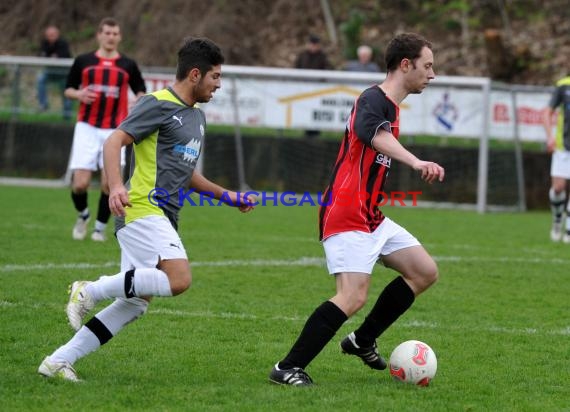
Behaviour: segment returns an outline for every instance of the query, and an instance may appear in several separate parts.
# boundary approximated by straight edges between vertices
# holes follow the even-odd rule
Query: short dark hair
[[[386,67],[388,72],[396,71],[401,61],[406,58],[413,61],[419,57],[424,46],[432,50],[432,44],[421,35],[414,33],[403,33],[394,37],[389,43],[386,49],[385,58]]]
[[[315,34],[310,34],[308,38],[308,42],[311,43],[315,44],[319,44],[321,41],[319,36]]]
[[[176,75],[176,80],[183,80],[193,68],[198,68],[203,76],[215,66],[222,64],[225,59],[219,47],[212,40],[205,38],[186,38],[182,46],[178,52],[178,61]]]
[[[100,22],[98,28],[98,32],[100,32],[103,30],[103,26],[106,26],[115,27],[119,26],[119,22],[114,18],[110,17],[104,17]]]

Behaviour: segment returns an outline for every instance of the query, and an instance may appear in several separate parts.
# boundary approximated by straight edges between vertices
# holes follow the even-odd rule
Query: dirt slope
[[[441,0],[424,1],[418,0],[329,0],[339,42],[335,46],[327,32],[320,0],[213,0],[208,2],[193,0],[101,0],[85,1],[63,0],[3,0],[0,4],[0,24],[4,31],[0,39],[0,54],[34,55],[42,30],[47,23],[57,23],[71,44],[74,55],[95,48],[94,29],[101,17],[113,16],[121,22],[123,30],[122,50],[145,66],[174,66],[176,49],[184,37],[190,35],[207,36],[218,42],[225,52],[228,64],[290,67],[310,31],[321,36],[332,61],[339,69],[342,65],[345,42],[340,28],[356,10],[365,17],[360,39],[381,51],[393,34],[400,31],[418,31],[434,41],[437,75],[490,75],[483,31],[490,28],[498,29],[509,49],[516,58],[506,80],[513,83],[550,85],[554,80],[570,72],[570,8],[567,0],[458,0],[453,2]],[[505,4],[505,14],[501,14],[498,4]]]

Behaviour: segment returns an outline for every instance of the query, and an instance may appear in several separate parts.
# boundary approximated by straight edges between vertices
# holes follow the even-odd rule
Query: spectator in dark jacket
[[[330,70],[332,67],[325,53],[322,49],[320,38],[313,34],[309,36],[305,49],[297,56],[295,63],[295,68],[302,69],[325,70]],[[318,137],[320,134],[320,130],[305,130],[305,137],[310,138]]]
[[[49,109],[48,94],[48,83],[56,83],[61,90],[62,97],[63,101],[62,106],[64,118],[68,119],[71,115],[71,101],[63,96],[63,92],[65,87],[65,81],[67,74],[67,69],[60,67],[49,67],[39,72],[37,80],[37,94],[40,110],[45,111]],[[60,36],[60,30],[54,25],[50,25],[45,29],[43,38],[40,45],[40,56],[54,58],[71,58],[71,54],[68,42]]]
[[[333,69],[325,53],[322,49],[320,38],[315,35],[310,35],[305,49],[297,57],[295,63],[295,68],[304,69],[326,70]]]

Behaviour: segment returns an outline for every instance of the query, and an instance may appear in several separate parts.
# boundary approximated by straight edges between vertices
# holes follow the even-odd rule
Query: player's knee
[[[555,196],[558,196],[566,192],[566,181],[564,180],[561,181],[559,181],[553,182],[551,188],[554,193]]]
[[[191,274],[188,270],[187,272],[181,273],[176,274],[176,276],[172,277],[170,283],[171,289],[173,296],[179,295],[187,290],[191,285],[192,279]]]
[[[171,291],[172,295],[175,296],[181,294],[189,288],[191,284],[192,278],[190,266],[186,260],[178,259],[174,260],[161,261],[158,268],[166,273]]]
[[[90,183],[88,179],[80,178],[76,178],[78,179],[73,179],[72,186],[72,191],[77,194],[81,193],[85,193],[88,189],[89,187],[89,183]]]
[[[439,273],[437,265],[431,258],[431,262],[424,267],[422,277],[424,281],[428,286],[433,284],[437,281],[439,277]]]
[[[434,271],[431,273],[429,278],[431,282],[430,283],[430,284],[434,284],[439,278],[439,272],[437,266],[436,266]]]

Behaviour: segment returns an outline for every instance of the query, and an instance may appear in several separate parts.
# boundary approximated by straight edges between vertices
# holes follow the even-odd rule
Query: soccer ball
[[[409,340],[398,345],[393,351],[390,357],[389,364],[391,376],[396,380],[421,386],[428,386],[430,382],[435,376],[437,368],[437,359],[435,354],[431,347],[425,343],[417,340]]]

